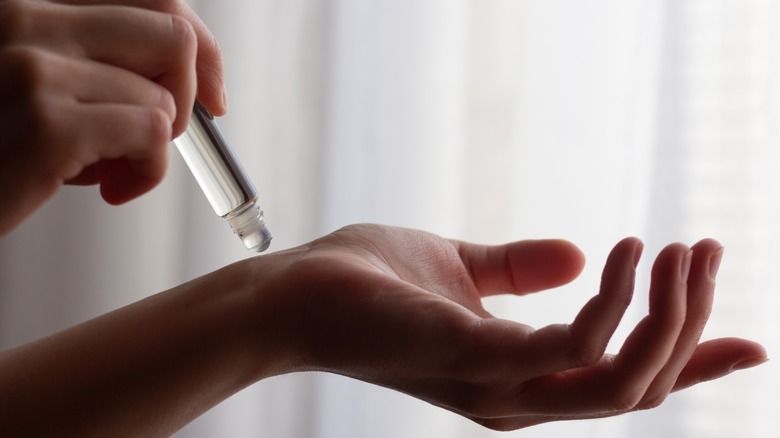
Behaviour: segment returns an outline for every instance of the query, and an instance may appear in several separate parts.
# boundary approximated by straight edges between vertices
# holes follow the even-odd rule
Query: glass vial
[[[263,211],[257,203],[257,194],[255,189],[212,116],[197,100],[187,130],[180,136],[174,142],[217,215],[227,220],[234,232],[240,237],[247,249],[260,253],[269,247],[272,236],[265,223]]]

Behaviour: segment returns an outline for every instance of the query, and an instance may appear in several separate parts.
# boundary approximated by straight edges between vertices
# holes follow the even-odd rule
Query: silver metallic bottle
[[[255,189],[212,116],[200,103],[196,101],[188,128],[181,136],[174,140],[177,147],[217,215],[227,220],[234,232],[240,237],[247,249],[258,252],[264,251],[270,244],[272,236],[265,224],[264,214],[257,202],[257,194]]]

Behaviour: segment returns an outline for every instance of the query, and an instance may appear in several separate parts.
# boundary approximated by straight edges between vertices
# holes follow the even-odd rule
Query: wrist
[[[251,260],[234,264],[169,290],[51,336],[4,353],[1,358],[0,389],[14,403],[5,407],[14,413],[0,419],[0,427],[5,431],[19,431],[18,435],[40,435],[48,432],[69,435],[104,435],[111,430],[121,430],[130,435],[169,435],[219,402],[260,379],[280,372],[281,342],[273,344],[263,341],[276,326],[263,315],[276,311],[257,299],[261,275],[265,264]],[[42,423],[33,420],[42,417],[48,418]]]
[[[245,345],[253,366],[251,383],[270,377],[306,369],[304,357],[304,339],[306,324],[301,315],[301,303],[300,288],[295,287],[295,274],[291,272],[296,258],[297,250],[291,250],[250,258],[225,269],[235,270],[233,274],[227,274],[241,279],[241,285],[237,287],[241,292],[242,309],[237,308],[235,313],[243,321],[241,338]]]

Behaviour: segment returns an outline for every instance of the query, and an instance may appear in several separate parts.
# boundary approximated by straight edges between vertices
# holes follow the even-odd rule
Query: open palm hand
[[[370,225],[351,226],[279,256],[286,260],[284,293],[298,309],[286,329],[299,332],[300,347],[294,362],[299,369],[321,370],[341,374],[398,390],[458,413],[492,429],[510,430],[550,421],[608,416],[658,406],[671,392],[765,361],[764,348],[752,342],[733,338],[698,343],[709,314],[722,247],[713,240],[704,240],[691,247],[672,243],[658,255],[653,268],[649,295],[650,313],[635,328],[616,356],[606,355],[604,350],[632,298],[635,267],[643,250],[640,240],[631,237],[618,243],[607,260],[599,294],[589,301],[571,324],[555,324],[536,330],[522,324],[492,317],[481,304],[484,296],[503,293],[521,295],[558,286],[574,279],[581,270],[585,259],[574,245],[560,240],[523,241],[499,246],[483,246],[445,239],[419,231]]]

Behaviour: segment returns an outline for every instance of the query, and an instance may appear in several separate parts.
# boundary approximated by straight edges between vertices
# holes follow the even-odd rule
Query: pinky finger
[[[693,355],[680,374],[672,390],[678,391],[706,381],[714,380],[736,371],[757,366],[768,361],[766,351],[761,345],[754,342],[737,338],[722,338],[701,343],[696,349]]]

